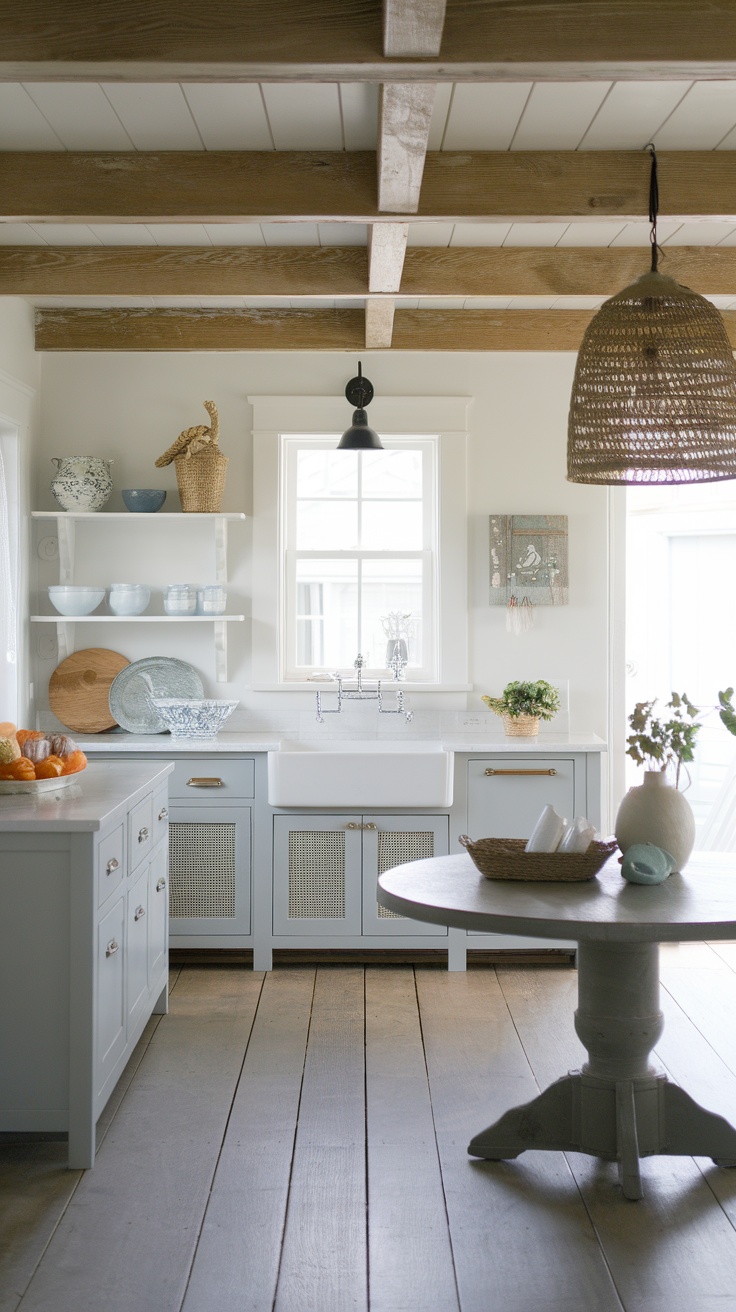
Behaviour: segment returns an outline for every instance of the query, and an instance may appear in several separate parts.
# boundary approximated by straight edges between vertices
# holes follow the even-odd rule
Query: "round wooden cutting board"
[[[52,674],[49,683],[49,706],[61,723],[72,731],[94,733],[113,728],[117,723],[109,708],[109,691],[114,678],[131,662],[121,654],[107,649],[91,648],[75,652],[59,664]]]

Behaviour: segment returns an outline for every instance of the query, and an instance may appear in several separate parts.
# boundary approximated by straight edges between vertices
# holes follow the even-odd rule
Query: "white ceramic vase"
[[[642,785],[631,788],[622,800],[615,823],[615,836],[623,853],[634,844],[651,843],[669,852],[675,859],[675,871],[683,870],[692,851],[695,837],[695,821],[689,802],[678,789],[668,784],[665,773],[660,771],[646,771]]]
[[[113,461],[89,456],[72,456],[61,458],[52,458],[52,463],[56,464],[57,471],[51,483],[51,490],[55,498],[64,510],[82,512],[96,511],[106,503],[110,496],[113,486],[110,470]]]

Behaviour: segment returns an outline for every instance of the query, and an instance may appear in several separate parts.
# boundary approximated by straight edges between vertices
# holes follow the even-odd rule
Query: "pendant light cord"
[[[656,151],[652,142],[646,144],[645,149],[649,151],[651,159],[649,198],[649,210],[651,257],[651,271],[656,273],[658,269],[659,247],[657,241],[657,221],[659,205],[659,195]]]

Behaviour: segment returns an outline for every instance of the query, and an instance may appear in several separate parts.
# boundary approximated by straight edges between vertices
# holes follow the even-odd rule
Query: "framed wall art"
[[[566,515],[490,515],[490,576],[489,605],[527,607],[563,605],[568,603],[568,521]]]

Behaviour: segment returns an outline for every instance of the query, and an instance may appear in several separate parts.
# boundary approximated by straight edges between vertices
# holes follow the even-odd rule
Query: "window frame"
[[[405,686],[430,691],[468,691],[467,506],[466,467],[468,397],[432,397],[381,397],[371,404],[371,424],[380,432],[409,441],[431,438],[436,444],[436,469],[437,541],[434,588],[436,612],[433,677],[406,680]],[[335,397],[248,396],[253,409],[254,466],[253,573],[252,613],[253,617],[252,671],[254,691],[288,691],[314,687],[322,680],[286,678],[285,644],[280,617],[283,613],[285,578],[281,565],[281,533],[284,438],[304,436],[338,441],[350,415],[343,398]]]
[[[308,549],[292,546],[296,539],[296,466],[298,453],[306,449],[329,450],[336,447],[340,434],[321,435],[280,433],[279,440],[281,448],[280,521],[281,528],[279,550],[284,567],[280,615],[283,681],[290,684],[308,681],[315,670],[323,673],[326,679],[335,668],[334,664],[299,666],[297,659],[297,567],[300,560],[314,559],[356,561],[360,577],[362,562],[374,560],[417,560],[421,562],[422,615],[423,633],[422,646],[423,664],[411,672],[415,682],[436,682],[438,642],[436,626],[437,556],[439,537],[439,513],[437,479],[439,438],[437,434],[407,435],[381,435],[385,449],[422,451],[422,548],[407,550],[383,550],[358,547],[339,550],[335,548]],[[373,661],[363,671],[369,677],[385,676],[385,666]],[[345,499],[363,501],[359,483],[355,497]],[[358,608],[362,598],[358,589]]]

